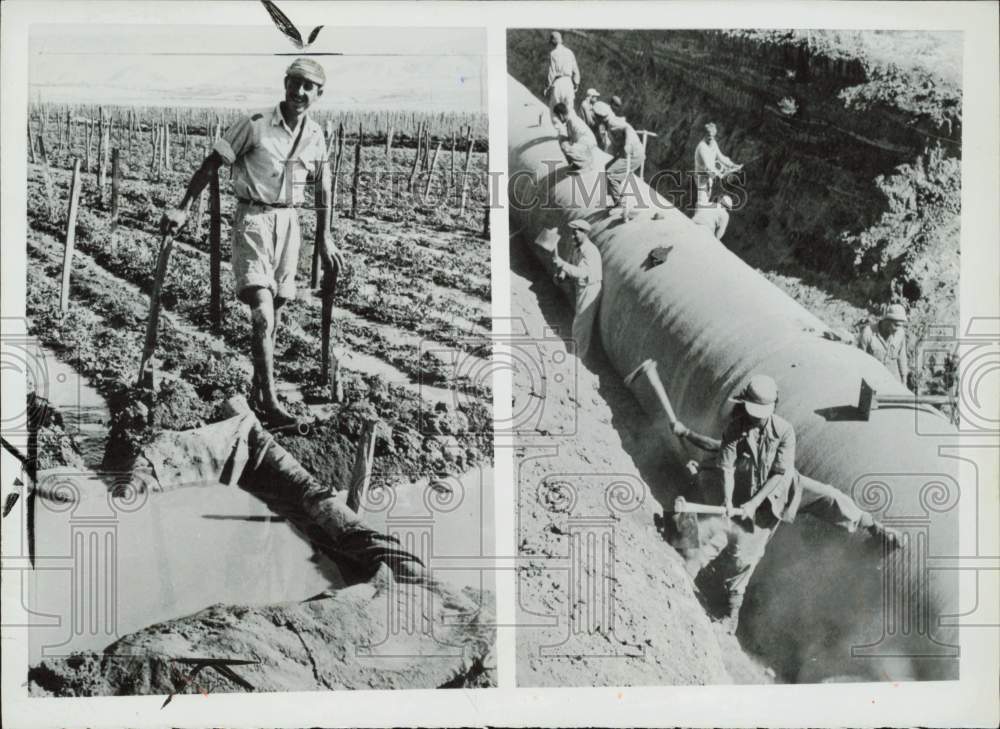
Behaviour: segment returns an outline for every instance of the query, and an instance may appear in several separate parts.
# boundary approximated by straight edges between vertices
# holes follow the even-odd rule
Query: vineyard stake
[[[357,144],[355,148],[355,159],[352,184],[351,218],[356,218],[357,210],[357,197],[360,174],[360,168],[362,151],[363,137],[363,129],[359,124],[359,134]]]
[[[457,147],[457,134],[453,129],[452,136],[452,140],[450,160],[450,176],[449,189],[455,186],[456,168],[455,164]]]
[[[221,328],[223,312],[221,292],[221,206],[219,177],[217,169],[213,169],[209,183],[210,221],[210,315],[213,329],[216,334],[221,333]]]
[[[106,156],[108,152],[108,142],[106,131],[104,108],[100,106],[99,113],[99,124],[97,170],[98,192],[99,199],[103,204],[107,178],[107,173]]]
[[[417,143],[413,165],[408,182],[408,192],[412,192],[418,168],[420,155],[422,132],[422,123],[418,121],[418,126],[416,135]]]
[[[112,231],[116,227],[119,210],[119,196],[121,179],[119,150],[116,146],[111,153],[111,166],[112,170],[111,191],[111,219]]]
[[[54,220],[57,214],[56,209],[54,187],[51,175],[47,156],[47,152],[42,137],[39,140],[41,167],[46,190],[47,206],[48,217],[50,221]]]
[[[467,198],[467,190],[468,176],[470,171],[471,165],[472,154],[474,143],[470,127],[468,138],[468,148],[466,156],[465,168],[463,174],[462,181],[459,217],[464,215]]]
[[[75,238],[75,230],[80,191],[80,160],[75,158],[70,191],[70,197],[65,240],[61,286],[60,310],[63,314],[68,310],[70,290],[70,279]]]
[[[442,142],[439,141],[436,148],[431,162],[429,168],[429,170],[423,193],[423,197],[426,201],[431,185],[434,171],[438,157],[442,147]]]
[[[169,234],[162,236],[155,274],[154,285],[150,297],[149,312],[147,322],[145,342],[138,374],[137,387],[141,388],[145,385],[147,365],[151,367],[150,360],[155,352],[162,286],[166,275],[167,265],[173,244],[173,238]]]
[[[30,154],[30,159],[33,164],[36,162],[35,149],[32,132],[31,131],[31,124],[30,117],[27,126],[27,130],[28,146]]]
[[[394,130],[394,126],[390,125],[387,132],[385,153],[386,157],[387,176],[387,180],[390,190],[394,189],[393,181],[392,146]]]
[[[330,204],[331,208],[329,218],[332,231],[333,222],[336,214],[336,207],[338,195],[339,182],[344,146],[344,126],[342,122],[338,124],[337,147],[337,152],[334,171]]]

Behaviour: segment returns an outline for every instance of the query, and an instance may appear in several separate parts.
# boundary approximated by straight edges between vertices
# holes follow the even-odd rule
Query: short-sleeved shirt
[[[610,116],[605,123],[609,139],[609,146],[606,151],[614,157],[624,158],[627,154],[632,161],[644,158],[645,153],[642,143],[634,129],[622,116]]]
[[[726,230],[729,220],[729,213],[721,204],[717,203],[716,204],[702,205],[697,208],[692,220],[696,224],[701,225],[709,229],[717,239],[721,240]]]
[[[582,244],[578,247],[574,247],[567,257],[568,266],[564,268],[567,275],[575,280],[577,287],[581,287],[595,284],[600,285],[603,278],[603,272],[600,251],[589,238],[585,238]]]
[[[735,415],[724,430],[718,458],[719,467],[724,470],[731,470],[744,477],[743,483],[738,477],[736,487],[748,490],[737,501],[743,497],[750,498],[760,490],[772,475],[787,475],[786,482],[769,496],[774,517],[791,522],[798,505],[789,508],[790,495],[795,483],[795,434],[791,423],[773,413],[761,427],[753,426],[745,418]]]
[[[326,157],[326,144],[320,124],[305,115],[294,130],[288,128],[278,104],[272,111],[254,114],[243,118],[231,126],[212,148],[232,167],[232,192],[239,198],[270,204],[303,204],[306,179]],[[296,146],[295,141],[301,129],[301,138]],[[285,160],[290,160],[286,171]]]
[[[580,75],[574,53],[569,48],[561,44],[551,50],[548,72],[548,84],[551,86],[556,79],[560,77],[569,77],[572,81],[574,85],[578,85],[580,80]]]

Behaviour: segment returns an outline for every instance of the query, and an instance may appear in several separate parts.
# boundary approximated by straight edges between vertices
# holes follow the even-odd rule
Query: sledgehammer
[[[644,376],[650,384],[662,408],[666,415],[671,428],[678,420],[668,396],[658,375],[656,364],[652,359],[646,359],[623,380],[629,388],[640,376]]]

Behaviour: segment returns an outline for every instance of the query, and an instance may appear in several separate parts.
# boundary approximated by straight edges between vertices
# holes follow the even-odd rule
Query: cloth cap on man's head
[[[550,33],[549,40],[552,41],[561,42],[562,38],[560,31],[553,31]]]
[[[623,106],[622,100],[619,96],[613,95],[610,100],[610,104],[614,107],[619,107]]]
[[[753,375],[740,394],[731,400],[742,403],[748,415],[759,418],[766,418],[773,413],[778,395],[777,385],[773,378],[766,375]]]
[[[723,195],[720,199],[721,204],[725,209],[731,210],[733,205],[733,201],[730,195]]]
[[[591,87],[587,90],[586,95],[587,96],[592,96],[596,97],[600,96],[599,92],[595,89]]]
[[[586,233],[591,230],[591,225],[585,220],[581,219],[577,219],[572,221],[568,224],[571,229],[575,230],[579,230]]]
[[[286,76],[304,79],[320,85],[324,85],[326,81],[325,72],[321,64],[310,58],[298,58],[286,69]]]
[[[711,131],[713,132],[717,131],[717,127],[714,123],[710,122],[704,125],[704,129],[707,131]]]
[[[596,102],[593,106],[593,112],[597,117],[602,118],[610,117],[612,114],[612,110],[609,104],[602,102]]]
[[[887,320],[902,323],[907,323],[907,318],[905,310],[902,304],[892,304],[887,307],[883,316],[883,320]]]

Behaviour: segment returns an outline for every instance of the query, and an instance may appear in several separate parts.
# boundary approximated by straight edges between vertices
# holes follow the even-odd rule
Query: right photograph
[[[959,509],[977,495],[958,481],[959,244],[961,216],[963,39],[961,32],[814,30],[617,30],[544,28],[508,30],[508,186],[512,315],[526,343],[513,377],[517,440],[517,682],[519,686],[612,686],[954,680],[960,677],[956,617],[974,606],[959,603],[959,573],[942,559],[959,553]]]

